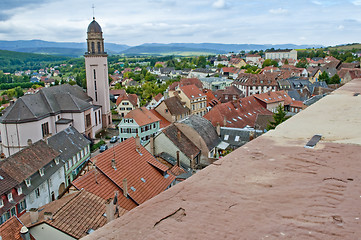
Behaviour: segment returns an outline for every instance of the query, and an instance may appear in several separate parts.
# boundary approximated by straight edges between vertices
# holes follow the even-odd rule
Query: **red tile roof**
[[[134,119],[139,126],[142,126],[159,121],[161,120],[155,116],[151,111],[144,107],[140,107],[142,108],[137,108],[129,112],[124,118],[133,119]]]
[[[20,234],[20,231],[23,226],[23,225],[16,216],[13,216],[0,226],[0,236],[2,240],[22,240],[22,238]],[[31,240],[34,240],[33,236],[31,234]]]
[[[178,176],[184,173],[186,173],[186,171],[182,168],[176,165],[174,165],[170,170],[170,171],[174,176]]]
[[[179,83],[179,86],[194,85],[195,85],[200,89],[204,88],[203,87],[203,83],[197,78],[182,78]]]
[[[161,115],[154,109],[149,110],[158,118],[159,118],[160,122],[160,129],[163,128],[164,128],[170,125],[171,123]]]
[[[124,94],[126,95],[121,94],[117,99],[116,103],[117,107],[123,100],[127,100],[135,107],[137,107],[138,100],[138,96],[135,94]]]
[[[213,127],[218,125],[216,124],[220,124],[220,126],[225,127],[243,128],[247,126],[247,125],[253,127],[255,123],[258,114],[271,115],[273,114],[260,104],[253,96],[249,96],[238,100],[237,101],[224,103],[217,105],[211,109],[208,113],[204,115],[204,119],[205,118],[212,122]]]
[[[234,83],[238,85],[247,86],[278,86],[277,82],[278,76],[279,78],[280,73],[277,73],[265,72],[262,74],[240,73]]]
[[[279,91],[272,92],[270,91],[266,93],[258,94],[254,94],[253,96],[259,100],[267,104],[279,102],[284,102],[285,105],[289,105],[292,101],[291,97],[283,90]]]
[[[207,89],[202,90],[207,97],[207,107],[212,107],[216,105],[221,103],[214,95],[212,91]]]
[[[205,97],[205,95],[197,86],[193,85],[188,85],[184,86],[181,86],[180,88],[183,93],[191,100],[203,97]]]
[[[239,71],[239,69],[234,67],[224,67],[221,69],[224,73],[228,73],[226,72],[231,73],[238,73]]]
[[[107,223],[107,218],[103,215],[106,211],[105,200],[91,193],[84,190],[83,190],[69,194],[58,200],[52,202],[41,207],[41,211],[39,211],[39,220],[35,223],[31,223],[29,212],[21,217],[22,222],[29,228],[38,224],[45,223],[58,229],[77,239],[86,236],[89,229],[95,230],[101,227]],[[52,220],[47,220],[43,217],[45,212],[49,212],[52,213]],[[119,209],[119,216],[124,215],[127,211],[123,209]]]
[[[129,211],[137,206],[137,205],[132,199],[124,197],[122,193],[122,189],[112,182],[105,174],[98,170],[93,169],[82,176],[73,181],[72,183],[78,190],[83,189],[96,195],[106,200],[114,197],[116,191],[119,191],[118,198],[118,203],[120,207],[125,209]]]
[[[154,100],[158,102],[163,96],[161,93],[158,93],[154,98]]]
[[[95,157],[97,168],[107,176],[113,182],[120,188],[123,189],[123,179],[127,179],[127,190],[129,195],[136,203],[140,204],[162,192],[167,189],[174,180],[173,176],[161,173],[161,171],[166,171],[168,168],[159,162],[142,146],[137,150],[134,137],[132,137],[118,144]],[[116,167],[117,170],[113,169],[111,162],[112,159],[115,159]],[[94,161],[93,157],[90,161]]]

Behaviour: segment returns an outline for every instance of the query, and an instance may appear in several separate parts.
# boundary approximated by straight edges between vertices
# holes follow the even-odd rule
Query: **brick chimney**
[[[110,198],[108,199],[107,199],[105,204],[106,206],[106,211],[107,223],[108,223],[113,220],[114,220],[115,209],[114,208],[113,200],[114,199]]]
[[[140,138],[137,134],[135,138],[136,149],[138,149],[139,151],[140,147]]]
[[[150,152],[153,156],[155,153],[155,148],[154,141],[154,137],[152,137],[154,136],[150,137]]]
[[[126,198],[128,196],[127,185],[127,179],[125,179],[127,178],[123,179],[123,194]]]
[[[180,167],[180,151],[178,151],[176,152],[177,160],[177,166]]]
[[[192,170],[195,168],[194,159],[193,155],[191,155],[191,161],[190,159],[191,163],[190,166]]]
[[[38,209],[36,208],[32,208],[28,211],[30,212],[30,217],[31,223],[35,223],[38,222],[39,216]]]
[[[178,129],[177,132],[177,139],[179,143],[181,140],[181,133]]]

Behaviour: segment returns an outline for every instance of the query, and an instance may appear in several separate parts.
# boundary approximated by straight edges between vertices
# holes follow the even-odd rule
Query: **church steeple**
[[[89,25],[87,31],[87,53],[85,54],[101,54],[103,55],[107,53],[104,50],[104,40],[102,34],[102,30],[99,24],[96,22],[94,17],[93,16],[93,20]]]
[[[104,128],[109,126],[112,122],[111,117],[110,104],[109,91],[108,70],[107,55],[104,49],[104,40],[102,34],[102,30],[99,24],[96,22],[94,16],[92,21],[89,25],[87,31],[87,42],[88,48],[85,54],[85,66],[86,70],[87,90],[88,95],[93,99],[93,104],[101,107],[102,117],[101,121]]]

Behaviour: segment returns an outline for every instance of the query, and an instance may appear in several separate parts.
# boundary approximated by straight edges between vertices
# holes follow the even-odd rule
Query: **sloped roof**
[[[71,158],[91,143],[88,139],[87,139],[74,128],[75,127],[70,126],[64,130],[48,138],[48,145],[50,146],[61,153],[59,157],[64,160],[67,160]]]
[[[221,142],[220,138],[219,138],[215,128],[210,121],[205,118],[198,115],[192,115],[178,122],[178,124],[183,124],[187,125],[192,128],[202,137],[205,142],[207,146],[208,150],[212,150],[215,147]]]
[[[72,86],[68,84],[61,85],[40,89],[37,93],[33,94],[25,95],[20,98],[11,106],[6,110],[0,121],[3,123],[18,123],[38,120],[61,112],[81,112],[91,108],[93,106],[88,102],[92,99],[78,86]]]
[[[267,104],[280,102],[284,102],[286,104],[292,102],[292,100],[287,93],[283,90],[279,91],[274,91],[276,92],[270,91],[266,93],[258,94],[254,94],[253,96],[257,99]]]
[[[4,223],[0,225],[0,236],[2,240],[23,240],[21,236],[20,231],[23,226],[23,225],[20,221],[16,216],[13,216]],[[30,233],[30,236],[31,240],[35,240],[33,236]]]
[[[164,100],[164,102],[171,115],[175,115],[177,116],[183,114],[190,113],[190,109],[183,105],[178,97],[174,96],[175,97],[171,97]]]
[[[138,108],[134,109],[127,114],[124,118],[133,119],[134,119],[139,126],[142,126],[159,121],[160,121],[151,111],[144,107],[140,107],[142,108]]]
[[[4,171],[0,168],[0,196],[15,187],[20,183],[18,182],[10,176]]]
[[[118,197],[118,205],[123,208],[129,211],[137,206],[139,206],[132,199],[124,197],[122,189],[115,184],[102,172],[98,170],[93,169],[88,172],[82,176],[79,177],[71,183],[78,189],[83,189],[96,195],[106,200],[115,196],[115,192],[117,191],[119,192]]]
[[[204,88],[203,87],[203,83],[197,78],[182,78],[181,80],[180,78],[179,86],[194,85],[195,85],[200,89]]]
[[[135,107],[137,106],[138,100],[138,96],[135,94],[122,94],[121,96],[120,94],[116,101],[116,105],[118,106],[123,100],[127,100]]]
[[[245,86],[277,86],[277,80],[281,73],[277,73],[265,72],[261,74],[241,73],[240,73],[234,83],[237,84]]]
[[[184,153],[190,160],[193,155],[193,159],[194,158],[200,153],[200,149],[192,143],[192,141],[187,138],[174,124],[171,124],[171,125],[161,131],[168,137],[168,139],[171,141],[178,147],[180,151]]]
[[[160,100],[162,100],[160,99],[164,96],[160,93],[158,93],[154,98],[154,100],[158,102]]]
[[[191,100],[203,97],[205,97],[205,94],[195,85],[187,85],[185,86],[181,86],[179,87],[184,94]]]
[[[60,155],[60,153],[49,146],[42,140],[41,140],[33,144],[12,155],[0,163],[0,168],[17,181],[21,182],[28,178],[46,165]]]
[[[119,188],[123,189],[123,179],[127,179],[128,195],[138,204],[140,204],[162,192],[167,189],[174,179],[172,176],[163,175],[161,171],[165,172],[168,168],[159,162],[141,145],[139,149],[139,153],[136,149],[135,139],[132,137],[120,143],[100,154],[96,156],[96,167],[110,178]],[[113,169],[111,163],[111,159],[115,159],[117,170]],[[94,162],[94,157],[90,161]],[[146,181],[142,182],[142,177]]]
[[[205,118],[212,122],[213,126],[217,126],[218,123],[223,127],[243,128],[247,126],[254,127],[255,122],[258,114],[272,115],[272,113],[264,107],[256,100],[254,96],[250,96],[231,102],[224,103],[214,106],[209,112],[204,115],[204,119]]]
[[[26,213],[21,219],[28,228],[43,223],[48,224],[64,232],[77,239],[86,236],[89,229],[95,230],[101,227],[107,223],[107,219],[103,215],[106,211],[105,200],[91,193],[83,190],[77,192],[71,193],[58,200],[52,202],[41,207],[42,211],[39,211],[39,221],[35,223],[31,223],[30,218],[30,212]],[[52,220],[44,220],[44,212],[52,212]],[[127,212],[123,209],[119,210],[120,215],[124,215]]]
[[[170,125],[171,123],[161,115],[154,109],[150,109],[151,112],[160,120],[159,125],[160,125],[160,129],[164,128]]]

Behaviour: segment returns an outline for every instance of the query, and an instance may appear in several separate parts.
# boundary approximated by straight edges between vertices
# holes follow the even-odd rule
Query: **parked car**
[[[103,152],[108,149],[108,147],[105,143],[104,145],[101,145],[99,149],[100,152]]]
[[[110,140],[110,143],[114,143],[117,142],[118,138],[117,136],[113,136]]]

